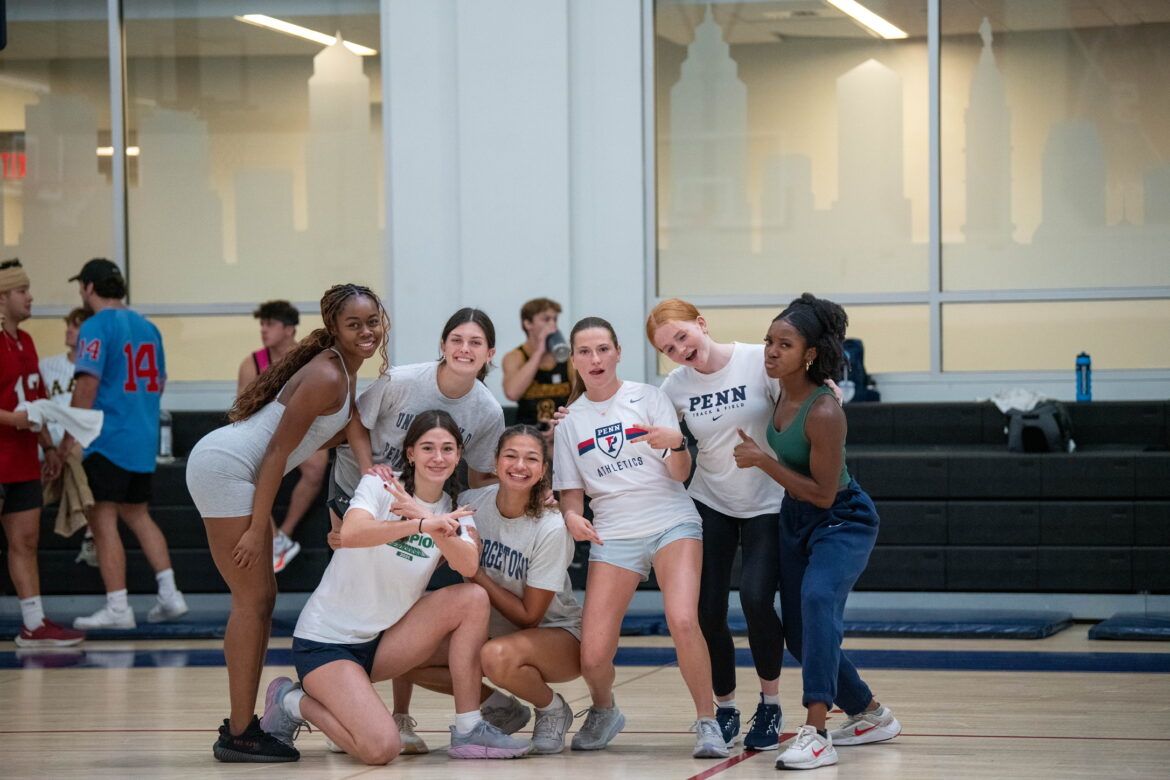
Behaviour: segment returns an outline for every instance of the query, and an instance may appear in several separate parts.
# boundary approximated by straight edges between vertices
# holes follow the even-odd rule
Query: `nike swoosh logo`
[[[855,726],[854,735],[856,736],[860,736],[878,727],[874,725],[864,729],[856,728]]]
[[[718,416],[714,416],[710,419],[713,421],[716,421],[720,419],[724,415],[720,415]]]
[[[812,751],[814,757],[818,757],[826,750],[828,746],[827,745],[819,750],[814,749]]]
[[[629,400],[629,403],[636,403],[642,400],[643,396],[640,396],[640,397],[632,399]]]

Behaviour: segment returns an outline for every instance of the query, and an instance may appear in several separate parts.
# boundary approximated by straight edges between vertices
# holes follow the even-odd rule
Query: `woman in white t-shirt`
[[[680,670],[695,704],[697,741],[693,757],[727,757],[728,751],[712,712],[710,660],[697,618],[702,548],[700,518],[681,484],[689,476],[691,459],[674,410],[666,396],[655,386],[619,380],[615,371],[622,352],[612,326],[600,317],[580,320],[571,331],[572,359],[576,374],[569,412],[556,426],[554,488],[561,491],[561,506],[567,528],[576,540],[591,542],[582,631],[581,669],[593,699],[587,719],[572,741],[573,750],[602,750],[622,729],[626,721],[613,698],[614,665],[622,619],[638,585],[654,568],[663,599],[668,626],[677,651]],[[583,515],[584,495],[589,495],[594,516],[592,525]]]
[[[732,452],[740,440],[737,428],[762,441],[770,414],[778,397],[778,383],[763,371],[763,345],[717,343],[708,333],[707,323],[693,304],[674,298],[662,301],[648,314],[646,337],[657,350],[678,365],[660,385],[697,443],[696,470],[687,489],[703,522],[703,554],[699,617],[711,659],[716,716],[728,747],[733,746],[740,732],[740,714],[735,701],[736,677],[735,649],[727,618],[733,564],[738,549],[742,554],[739,595],[747,625],[749,645],[760,684],[760,699],[743,746],[756,750],[776,750],[781,718],[778,691],[784,645],[783,627],[774,606],[779,584],[779,507],[785,490],[759,469],[738,469]]]
[[[473,576],[478,567],[478,547],[471,533],[470,509],[454,509],[453,473],[463,451],[458,427],[447,412],[432,410],[416,415],[404,440],[405,463],[401,488],[388,468],[376,465],[358,484],[340,532],[340,546],[302,612],[294,631],[293,656],[301,684],[281,676],[268,685],[262,728],[289,745],[305,721],[319,728],[338,748],[373,766],[388,763],[402,751],[399,729],[372,683],[401,676],[421,667],[450,666],[457,714],[448,755],[453,758],[512,758],[532,752],[531,741],[509,737],[482,720],[478,706],[481,675],[479,655],[487,630],[489,603],[485,589],[472,583],[458,584],[424,594],[426,585],[442,559],[463,576]]]

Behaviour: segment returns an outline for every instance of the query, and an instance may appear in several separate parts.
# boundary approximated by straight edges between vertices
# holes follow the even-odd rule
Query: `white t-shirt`
[[[685,420],[698,445],[696,469],[687,491],[693,498],[726,515],[743,519],[778,511],[784,492],[782,487],[759,468],[740,469],[736,465],[732,451],[741,441],[736,428],[741,428],[771,456],[771,449],[766,446],[766,433],[779,392],[778,380],[768,378],[764,368],[763,346],[734,343],[732,357],[726,366],[712,374],[703,374],[689,366],[679,366],[668,375],[661,385],[681,419]]]
[[[698,514],[681,483],[671,478],[664,461],[671,451],[654,449],[645,442],[648,426],[666,426],[678,430],[678,418],[666,395],[655,386],[625,380],[611,398],[596,404],[583,395],[569,407],[570,413],[556,426],[554,490],[583,489],[591,499],[595,529],[601,540],[647,538],[683,522],[701,523]]]
[[[494,467],[495,447],[504,428],[504,416],[500,404],[482,382],[476,381],[470,391],[460,398],[449,398],[440,391],[437,376],[438,362],[429,362],[394,367],[377,379],[356,401],[361,421],[370,431],[374,464],[388,464],[395,469],[401,469],[404,463],[402,444],[407,431],[416,414],[433,409],[447,411],[459,427],[463,437],[464,457],[471,469],[490,474]],[[333,475],[334,481],[347,495],[351,494],[359,479],[357,463],[348,445],[338,446]]]
[[[539,518],[524,516],[509,518],[502,516],[496,504],[499,485],[491,485],[461,493],[458,503],[470,505],[475,511],[475,527],[484,544],[479,565],[489,578],[517,597],[522,598],[526,587],[552,591],[554,595],[539,626],[543,628],[564,628],[580,640],[581,608],[575,598],[567,569],[573,558],[574,544],[560,513],[550,508]],[[518,628],[493,607],[489,625],[489,637],[499,637],[515,632]]]
[[[430,534],[414,534],[377,547],[339,549],[334,552],[320,583],[311,595],[301,613],[293,636],[324,643],[353,644],[371,641],[382,631],[395,624],[421,597],[442,556]],[[350,503],[350,509],[359,508],[368,511],[380,522],[399,520],[389,509],[394,500],[381,479],[371,474],[362,478]],[[434,505],[423,502],[435,514],[450,512],[453,504],[445,493]],[[464,528],[475,525],[468,517],[459,521]],[[460,538],[470,544],[475,544],[465,531]]]
[[[67,407],[71,405],[72,392],[74,387],[75,365],[69,358],[68,352],[41,359],[39,363],[39,370],[43,380],[47,397],[55,403]],[[59,445],[64,435],[64,428],[59,424],[50,422],[48,428],[54,445]]]

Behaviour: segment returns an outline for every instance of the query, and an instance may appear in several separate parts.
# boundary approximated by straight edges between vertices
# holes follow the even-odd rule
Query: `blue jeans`
[[[788,649],[802,665],[804,690],[802,702],[806,706],[813,702],[835,703],[849,715],[862,712],[872,698],[872,693],[841,649],[844,607],[851,588],[865,568],[877,537],[879,518],[870,497],[852,480],[836,497],[832,506],[827,509],[785,495],[780,510],[780,550],[781,606]]]

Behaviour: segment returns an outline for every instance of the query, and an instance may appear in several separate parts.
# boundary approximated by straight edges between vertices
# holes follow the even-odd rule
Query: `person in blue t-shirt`
[[[80,329],[72,407],[100,409],[104,414],[102,431],[84,452],[82,461],[95,501],[90,520],[108,603],[92,615],[75,619],[74,627],[87,629],[134,628],[137,622],[127,600],[125,552],[117,528],[118,517],[133,531],[156,574],[158,598],[148,614],[148,622],[168,621],[189,611],[182,593],[177,590],[165,536],[149,514],[148,506],[158,444],[160,401],[166,377],[165,355],[159,330],[141,315],[126,308],[122,300],[127,290],[120,268],[105,258],[89,260],[71,281],[78,281],[82,305],[96,313]],[[66,452],[70,437],[60,447]]]

